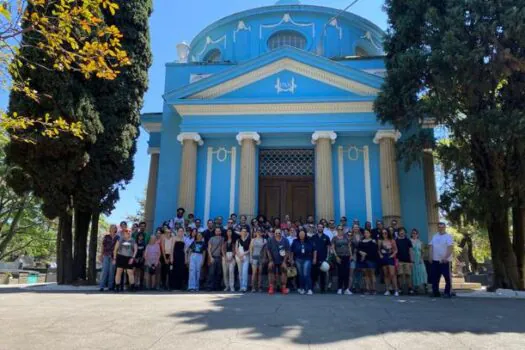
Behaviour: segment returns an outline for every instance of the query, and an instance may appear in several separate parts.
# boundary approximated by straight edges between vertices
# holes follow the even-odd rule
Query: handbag
[[[289,278],[293,278],[297,276],[297,268],[295,266],[291,266],[287,268],[287,277]]]

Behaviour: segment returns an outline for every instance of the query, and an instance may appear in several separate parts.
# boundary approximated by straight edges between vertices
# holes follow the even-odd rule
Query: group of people
[[[446,286],[444,296],[451,296],[450,263],[452,256],[453,241],[444,223],[439,223],[439,229],[427,245],[420,240],[418,229],[411,229],[410,234],[394,220],[386,228],[379,219],[374,229],[369,221],[362,227],[357,219],[349,225],[345,216],[338,223],[322,219],[316,224],[312,215],[305,222],[293,221],[287,215],[282,222],[278,217],[269,221],[261,214],[248,223],[247,216],[232,214],[224,224],[222,216],[206,222],[206,226],[192,214],[185,216],[184,208],[178,208],[176,217],[163,223],[153,234],[148,234],[145,221],[134,225],[129,229],[126,222],[111,226],[107,235],[103,238],[101,256],[102,270],[99,287],[102,292],[106,288],[119,292],[128,284],[128,290],[146,289],[151,290],[186,290],[194,293],[202,288],[212,291],[262,292],[263,288],[273,295],[277,290],[286,295],[292,289],[301,294],[313,295],[316,285],[322,294],[331,288],[332,277],[337,275],[337,294],[351,295],[356,292],[375,295],[378,279],[385,284],[385,295],[426,293],[427,284],[431,283],[433,296],[440,296],[439,283],[441,276],[445,277]],[[125,284],[123,274],[128,278]]]

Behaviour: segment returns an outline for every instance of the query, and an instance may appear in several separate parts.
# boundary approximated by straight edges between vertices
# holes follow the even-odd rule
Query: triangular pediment
[[[165,95],[166,100],[180,103],[184,100],[206,100],[224,98],[307,97],[320,97],[324,96],[343,97],[372,97],[377,95],[383,80],[379,77],[362,71],[344,66],[338,63],[311,53],[291,48],[283,48],[270,53],[207,78]]]

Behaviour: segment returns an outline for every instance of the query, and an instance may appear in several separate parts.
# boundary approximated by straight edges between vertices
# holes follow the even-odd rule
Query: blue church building
[[[232,213],[253,217],[261,213],[270,218],[288,215],[293,219],[305,219],[307,215],[339,221],[340,217],[357,218],[362,222],[382,219],[388,225],[394,218],[409,228],[418,228],[423,240],[427,240],[429,230],[434,231],[438,221],[437,203],[432,153],[423,151],[421,164],[407,171],[396,155],[396,142],[403,136],[390,125],[378,123],[372,105],[381,87],[385,73],[382,30],[371,22],[355,14],[321,6],[302,5],[296,0],[281,0],[274,5],[240,12],[214,22],[200,32],[190,44],[182,43],[177,46],[179,61],[166,64],[163,112],[142,115],[142,125],[149,133],[150,170],[146,202],[146,218],[150,227],[173,217],[180,206],[204,221],[219,216],[227,217]],[[420,127],[432,129],[432,124],[424,122]]]

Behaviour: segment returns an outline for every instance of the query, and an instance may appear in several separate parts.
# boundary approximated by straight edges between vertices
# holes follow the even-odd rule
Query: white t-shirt
[[[432,254],[433,252],[432,261],[439,261],[444,259],[447,253],[447,248],[454,245],[453,239],[451,235],[447,233],[443,234],[436,233],[428,244],[432,246]],[[448,259],[448,261],[452,261],[452,254]]]
[[[323,231],[323,233],[329,237],[331,241],[336,234],[337,236],[337,230],[332,231],[330,228],[325,228]]]

